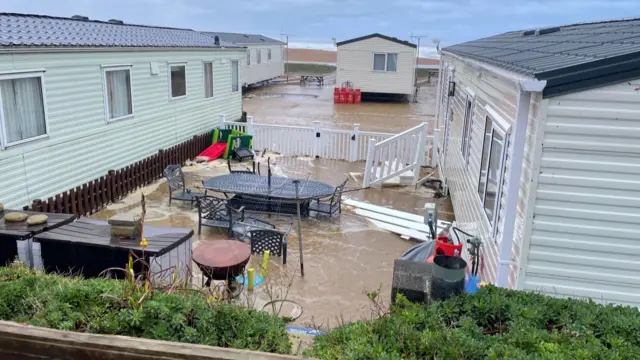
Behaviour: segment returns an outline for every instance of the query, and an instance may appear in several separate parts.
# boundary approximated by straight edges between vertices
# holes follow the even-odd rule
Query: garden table
[[[15,260],[17,256],[24,264],[31,265],[31,250],[30,241],[33,236],[56,228],[72,222],[76,217],[72,214],[67,214],[47,213],[28,211],[5,209],[0,215],[0,265],[4,265]],[[29,216],[42,214],[47,215],[48,219],[46,223],[39,225],[27,225],[26,221],[18,222],[4,222],[4,215],[11,212],[22,212]]]
[[[311,200],[331,196],[336,189],[332,186],[321,181],[294,179],[276,176],[264,176],[242,173],[233,173],[209,178],[203,182],[205,188],[210,191],[237,195],[228,201],[230,205],[237,208],[244,206],[245,210],[278,213],[296,214],[296,200],[300,200],[302,216],[309,216],[308,206]],[[299,180],[299,193],[296,197],[295,180]]]
[[[131,251],[149,262],[152,279],[163,282],[172,281],[173,273],[176,272],[176,279],[187,280],[191,274],[191,238],[194,233],[192,229],[182,228],[163,227],[144,225],[144,235],[148,243],[146,248],[140,247],[140,237],[127,239],[111,235],[111,225],[104,221],[87,218],[81,218],[74,222],[50,231],[34,236],[34,255],[39,248],[41,255],[41,259],[35,259],[36,266],[48,271],[67,273],[81,274],[86,278],[98,277],[103,271],[109,268],[125,268]],[[147,270],[140,262],[133,266],[136,273]],[[111,271],[111,277],[123,278],[125,274],[121,271]]]
[[[199,246],[193,252],[193,260],[198,266],[207,280],[204,286],[210,286],[212,280],[225,280],[230,290],[233,280],[237,276],[243,274],[245,266],[250,261],[251,251],[249,245],[237,240],[214,240]]]

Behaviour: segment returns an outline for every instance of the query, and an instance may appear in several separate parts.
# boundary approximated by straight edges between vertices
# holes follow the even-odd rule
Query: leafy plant
[[[489,286],[474,295],[464,295],[426,306],[412,304],[400,297],[391,309],[390,313],[373,320],[346,324],[316,338],[313,348],[307,350],[306,355],[322,359],[451,359],[455,360],[506,359],[640,359],[640,313],[637,308],[597,304],[591,301],[551,298],[537,293],[507,290]]]
[[[135,280],[86,279],[41,273],[18,265],[0,268],[0,319],[56,329],[91,333],[124,335],[154,339],[265,351],[279,353],[290,353],[291,347],[283,319],[269,314],[229,304],[209,301],[206,294],[195,291],[179,291],[172,287],[167,291],[162,291],[149,286],[149,282],[139,282]]]

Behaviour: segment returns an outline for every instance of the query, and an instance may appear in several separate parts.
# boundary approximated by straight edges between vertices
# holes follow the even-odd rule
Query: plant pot
[[[459,257],[444,255],[436,255],[433,260],[432,277],[430,284],[430,298],[435,301],[448,299],[452,296],[464,293],[466,268],[467,264],[465,260]]]

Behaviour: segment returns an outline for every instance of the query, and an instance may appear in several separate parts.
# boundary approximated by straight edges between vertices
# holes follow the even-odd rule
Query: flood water
[[[429,84],[421,85],[417,103],[377,103],[369,102],[358,104],[333,104],[333,89],[335,85],[326,85],[322,87],[312,84],[304,86],[297,85],[286,85],[272,86],[254,90],[246,95],[243,106],[248,115],[254,116],[254,122],[284,125],[290,125],[311,126],[314,121],[319,121],[322,127],[341,129],[352,129],[354,123],[360,123],[360,130],[384,132],[400,132],[434,118],[436,95],[436,78]],[[279,93],[278,99],[274,99],[273,93]],[[295,95],[314,95],[318,97],[297,96]]]
[[[300,317],[294,322],[298,325],[332,327],[343,321],[372,317],[371,304],[365,292],[381,289],[380,296],[387,304],[390,297],[393,261],[414,243],[376,227],[365,218],[355,214],[349,207],[344,206],[341,216],[313,218],[302,220],[302,240],[305,277],[301,276],[297,227],[293,227],[288,237],[288,264],[283,266],[280,258],[273,257],[269,263],[267,280],[248,297],[240,296],[253,307],[261,308],[267,301],[285,298],[292,301],[297,305],[283,308],[281,315]],[[352,123],[360,123],[363,130],[398,132],[431,118],[433,94],[423,91],[420,98],[426,103],[333,105],[332,86],[321,88],[310,86],[302,88],[296,85],[268,87],[251,93],[255,96],[245,99],[244,109],[259,122],[299,125],[307,125],[316,120],[321,121],[324,127],[350,127]],[[160,181],[95,214],[96,218],[107,219],[115,214],[140,212],[138,204],[142,192],[146,195],[147,203],[146,224],[153,225],[190,228],[194,229],[194,251],[204,242],[227,239],[227,232],[213,228],[203,228],[202,234],[197,234],[198,212],[187,204],[174,203],[169,207],[167,183]],[[274,157],[274,174],[292,178],[320,180],[335,186],[348,178],[347,189],[358,189],[362,179],[357,177],[364,169],[364,162],[349,163],[341,161],[320,159]],[[425,202],[440,203],[440,217],[444,220],[454,220],[449,199],[436,199],[432,190],[423,187],[416,189],[410,187],[376,188],[345,193],[343,197],[422,215]],[[188,186],[196,190],[204,178],[228,173],[226,162],[218,160],[208,164],[192,164],[184,168]],[[292,218],[259,214],[249,214],[261,219],[276,223],[281,230],[292,222]],[[201,275],[193,263],[194,283],[201,284]],[[273,96],[272,94],[295,93],[318,96]],[[260,257],[255,255],[252,264],[257,267]],[[266,157],[257,159],[266,163]],[[261,97],[262,92],[272,95]]]

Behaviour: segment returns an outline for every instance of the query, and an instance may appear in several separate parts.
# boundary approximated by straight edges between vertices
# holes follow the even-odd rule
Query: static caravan
[[[241,83],[245,49],[234,45],[221,46],[216,39],[191,30],[126,24],[119,20],[97,21],[81,16],[70,18],[34,15],[0,14],[0,200],[7,208],[21,208],[35,199],[47,198],[99,177],[109,170],[123,167],[219,126],[219,114],[226,114],[229,119],[240,119],[242,110]]]
[[[354,88],[361,89],[364,97],[370,94],[400,95],[406,97],[413,95],[415,90],[415,74],[417,46],[412,43],[376,33],[361,37],[347,40],[337,43],[337,86],[349,84]]]
[[[243,87],[264,83],[277,78],[284,74],[284,55],[285,43],[262,35],[233,33],[215,32],[205,32],[203,33],[212,36],[218,36],[221,41],[236,45],[245,46],[247,50],[245,61],[243,63]]]
[[[441,74],[437,105],[438,124],[445,135],[440,160],[443,180],[451,195],[458,226],[483,238],[483,278],[500,286],[537,291],[560,297],[588,297],[599,302],[640,305],[640,44],[640,19],[580,24],[510,32],[445,48],[441,52]]]

